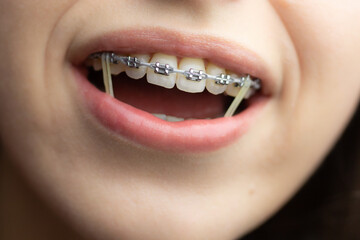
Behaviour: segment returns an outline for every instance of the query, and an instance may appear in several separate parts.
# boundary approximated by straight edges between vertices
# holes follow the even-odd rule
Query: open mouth
[[[176,152],[200,152],[216,150],[233,142],[247,131],[260,111],[269,100],[272,86],[270,74],[261,59],[249,51],[239,48],[226,49],[229,44],[206,36],[182,37],[180,33],[171,33],[167,30],[147,30],[143,29],[111,33],[96,40],[79,50],[78,59],[74,61],[76,79],[85,104],[101,125],[115,133],[114,137],[157,150]],[[242,104],[234,104],[235,100]],[[262,85],[265,77],[266,84]]]
[[[254,96],[261,86],[259,78],[254,81],[250,76],[245,74],[239,75],[199,58],[181,58],[160,53],[150,54],[132,54],[127,57],[112,53],[97,53],[91,55],[86,62],[89,81],[101,91],[107,92],[118,100],[142,110],[150,113],[154,116],[166,121],[175,122],[199,119],[214,119],[219,117],[236,115],[247,108],[248,104],[247,100]],[[235,97],[241,94],[241,89],[244,93],[238,104],[231,105]],[[105,67],[101,57],[102,55],[109,56],[109,65]],[[110,79],[106,79],[105,68],[109,68],[109,74],[114,75]],[[246,80],[250,81],[250,87],[244,91]],[[231,106],[234,108],[231,112],[229,110]]]

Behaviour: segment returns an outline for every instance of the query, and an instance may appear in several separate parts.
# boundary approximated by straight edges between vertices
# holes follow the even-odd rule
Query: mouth
[[[270,99],[271,85],[263,63],[251,52],[240,47],[240,54],[232,59],[227,52],[219,51],[219,46],[229,46],[221,41],[207,38],[205,44],[201,44],[198,38],[189,38],[182,36],[178,33],[164,36],[164,31],[142,31],[140,33],[135,31],[109,34],[104,38],[98,38],[83,48],[81,57],[74,61],[75,70],[80,88],[88,109],[105,128],[115,133],[115,136],[143,146],[164,151],[179,152],[196,152],[213,151],[230,144],[243,135],[252,125],[260,111]],[[111,94],[106,82],[106,66],[100,56],[109,56],[108,72],[112,75],[110,82]],[[229,114],[229,110],[234,104],[234,97],[238,98],[242,93],[244,99],[240,105]],[[209,45],[217,48],[210,50]],[[175,39],[168,36],[179,36]]]

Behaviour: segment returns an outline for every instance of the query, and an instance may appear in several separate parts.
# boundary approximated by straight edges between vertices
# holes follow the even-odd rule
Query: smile
[[[246,59],[239,59],[242,63],[247,62],[244,66],[233,67],[237,59],[227,64],[218,64],[209,56],[218,54],[216,50],[199,57],[199,48],[191,54],[190,47],[196,47],[196,43],[179,43],[164,38],[160,47],[155,41],[164,33],[159,31],[150,34],[158,34],[156,38],[143,39],[143,45],[136,39],[132,39],[133,34],[125,35],[120,40],[117,36],[115,44],[107,43],[106,50],[97,43],[99,50],[89,54],[76,69],[82,71],[76,71],[77,78],[88,109],[105,128],[114,132],[121,138],[140,145],[161,150],[176,152],[196,152],[211,151],[225,146],[236,140],[248,130],[257,115],[269,99],[268,93],[271,85],[266,83],[266,75],[257,70],[260,66],[251,66]],[[177,49],[178,55],[173,51],[166,51],[166,44],[178,44]],[[151,47],[153,53],[145,53]],[[184,55],[183,46],[189,54]],[[246,68],[256,71],[244,72]],[[157,48],[162,51],[153,52]],[[130,52],[131,47],[134,52]],[[263,85],[263,76],[265,80]]]

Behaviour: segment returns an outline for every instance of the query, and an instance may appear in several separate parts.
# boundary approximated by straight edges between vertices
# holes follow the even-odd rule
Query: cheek
[[[273,0],[271,3],[279,15],[288,33],[295,48],[300,68],[300,79],[297,99],[293,107],[294,111],[291,120],[292,135],[296,136],[298,145],[303,144],[299,149],[308,149],[313,152],[324,153],[338,136],[353,112],[358,101],[360,90],[360,72],[357,67],[360,59],[360,45],[360,30],[360,17],[358,13],[360,9],[360,2],[355,0],[339,1],[328,1],[322,0],[314,2],[309,0],[299,1],[287,1]],[[291,78],[286,80],[290,82]],[[311,141],[308,140],[311,135]]]
[[[55,94],[49,95],[49,85],[53,82],[61,82],[60,79],[53,80],[48,76],[56,76],[59,71],[47,74],[47,69],[53,70],[48,63],[44,63],[44,56],[47,50],[49,37],[63,12],[76,1],[20,1],[0,1],[0,57],[3,61],[0,65],[0,110],[1,114],[0,129],[1,139],[7,139],[3,143],[9,145],[7,149],[20,156],[19,159],[34,159],[40,154],[35,152],[43,148],[47,144],[41,137],[46,138],[46,134],[55,139],[54,127],[59,125],[54,124],[54,120],[60,121],[65,125],[66,117],[58,118],[59,115],[67,116],[69,112],[61,111],[66,106],[64,102],[58,103],[55,99],[69,99],[64,97],[58,97],[61,93],[58,88]],[[30,161],[23,161],[27,164],[31,164]],[[29,169],[34,167],[30,165]]]
[[[3,101],[0,102],[0,109],[8,105],[12,104],[11,101],[4,101],[4,98],[11,99],[20,101],[25,104],[33,99],[32,92],[41,91],[46,83],[43,78],[44,72],[44,62],[43,57],[46,52],[49,38],[59,18],[69,6],[70,6],[76,1],[56,1],[52,0],[48,1],[44,0],[32,1],[19,0],[15,1],[0,1],[0,57],[3,61],[0,65],[1,78],[0,85],[0,95]]]
[[[347,0],[348,4],[336,2],[330,2],[322,0],[315,3],[309,0],[301,1],[278,1],[274,0],[272,2],[275,9],[278,13],[296,48],[302,70],[316,74],[326,69],[326,72],[342,71],[342,69],[355,71],[356,67],[359,54],[353,54],[360,51],[360,31],[355,31],[360,28],[360,16],[357,14],[360,10],[360,5],[359,1],[353,0]],[[336,65],[336,68],[328,68]]]

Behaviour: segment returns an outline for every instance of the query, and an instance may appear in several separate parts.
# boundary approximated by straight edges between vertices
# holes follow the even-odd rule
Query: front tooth
[[[125,71],[125,65],[121,63],[117,63],[119,64],[112,64],[110,65],[111,73],[111,74],[116,75],[120,74],[120,73]]]
[[[187,92],[194,93],[203,92],[205,88],[206,80],[204,79],[200,81],[196,81],[188,80],[185,76],[181,74],[177,74],[177,78],[176,83],[178,89]],[[188,58],[184,58],[180,61],[179,68],[179,69],[184,70],[194,69],[194,70],[198,71],[200,70],[205,71],[204,61],[202,59]]]
[[[225,93],[230,96],[235,97],[236,97],[240,90],[240,87],[235,83],[231,83],[233,84],[229,84],[226,89]],[[229,73],[229,75],[233,78],[239,78],[239,76],[233,73]]]
[[[102,64],[100,59],[94,59],[93,62],[93,67],[95,71],[99,71],[102,70]]]
[[[140,79],[144,77],[146,73],[148,67],[142,66],[138,68],[132,68],[126,67],[126,73],[128,77],[135,79]],[[131,57],[136,57],[141,62],[149,62],[150,58],[150,55],[146,54],[132,54]]]
[[[148,68],[147,71],[147,82],[156,85],[171,89],[175,86],[176,74],[169,74],[169,76],[157,74],[152,69]],[[155,63],[158,62],[161,64],[168,64],[176,69],[177,65],[177,57],[163,54],[159,53],[155,53],[157,54],[154,54],[151,60],[151,63]]]
[[[226,90],[227,86],[226,85],[216,84],[214,79],[207,79],[206,82],[206,89],[211,93],[215,95],[221,94],[222,93]],[[206,68],[206,73],[209,73],[207,74],[217,76],[224,73],[225,73],[225,69],[216,66],[216,65],[209,63]]]

